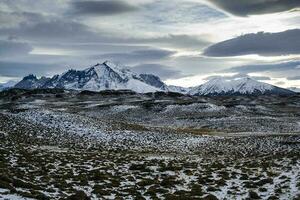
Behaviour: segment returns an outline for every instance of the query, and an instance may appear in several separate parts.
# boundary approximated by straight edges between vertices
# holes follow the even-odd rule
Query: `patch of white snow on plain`
[[[165,113],[172,112],[215,112],[220,111],[225,109],[225,107],[223,106],[218,106],[213,104],[207,103],[192,103],[194,104],[186,105],[170,105],[166,107],[164,111]]]
[[[63,153],[61,152],[66,152],[69,150],[66,148],[61,148],[57,146],[52,146],[45,145],[38,147],[42,150],[44,150],[52,152],[56,152]]]
[[[113,130],[104,122],[90,118],[74,114],[55,112],[45,109],[40,110],[30,110],[16,114],[17,116],[22,118],[31,123],[38,124],[49,128],[53,128],[60,131],[62,134],[67,133],[71,136],[83,136],[91,142],[105,145],[110,148],[121,148],[138,150],[146,148],[155,149],[168,149],[171,151],[181,151],[189,152],[193,149],[197,149],[202,144],[206,142],[212,138],[205,136],[195,136],[187,134],[162,133],[150,131],[140,131],[118,130]]]
[[[1,194],[0,192],[0,199],[7,200],[35,200],[32,198],[22,197],[18,195],[14,194]]]
[[[8,133],[1,131],[0,130],[0,135],[2,135],[6,137],[8,136]]]
[[[117,112],[122,112],[126,111],[130,109],[134,109],[139,107],[138,106],[128,105],[120,105],[116,106],[113,106],[111,109],[112,111]]]

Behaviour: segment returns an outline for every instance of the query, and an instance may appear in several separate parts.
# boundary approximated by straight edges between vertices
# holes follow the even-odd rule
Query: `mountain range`
[[[19,82],[11,87],[25,89],[50,88],[59,88],[73,90],[80,90],[98,91],[107,90],[131,90],[140,93],[157,92],[155,91],[174,92],[199,96],[208,95],[206,96],[227,95],[250,95],[273,94],[293,94],[294,92],[265,83],[260,82],[247,77],[228,79],[220,77],[212,79],[202,85],[195,87],[187,88],[176,86],[168,86],[157,76],[150,74],[139,74],[132,72],[129,68],[118,65],[112,62],[107,61],[101,64],[97,64],[84,70],[69,70],[59,75],[56,75],[51,78],[44,77],[38,78],[32,74],[25,77]]]
[[[35,75],[30,75],[25,77],[18,83],[13,87],[18,88],[26,89],[43,88],[61,88],[73,90],[88,90],[92,91],[113,90],[118,90],[127,89],[132,90],[139,93],[143,93],[159,91],[167,91],[167,86],[161,81],[159,77],[149,74],[137,74],[131,71],[127,68],[107,61],[101,64],[97,64],[93,66],[81,71],[72,69],[60,75],[56,75],[51,78],[47,78],[43,77],[39,79]]]

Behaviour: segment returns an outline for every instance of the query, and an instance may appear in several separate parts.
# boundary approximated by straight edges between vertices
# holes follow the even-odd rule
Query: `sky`
[[[230,77],[249,76],[257,80],[273,84],[281,87],[295,89],[300,88],[300,0],[147,0],[1,0],[0,5],[0,82],[5,82],[11,80],[18,80],[29,74],[35,74],[39,76],[51,76],[61,73],[71,68],[79,70],[109,60],[129,67],[137,73],[151,73],[157,75],[168,84],[187,87],[199,85],[213,77],[222,76]]]

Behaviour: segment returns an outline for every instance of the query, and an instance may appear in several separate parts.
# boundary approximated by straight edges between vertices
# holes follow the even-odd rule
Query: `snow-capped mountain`
[[[46,81],[39,79],[33,75],[30,75],[26,77],[14,87],[27,89],[44,88],[60,88],[76,90],[88,90],[92,91],[113,90],[127,89],[132,90],[136,92],[141,93],[160,91],[165,91],[167,87],[160,79],[159,77],[149,74],[137,74],[132,72],[127,68],[107,61],[102,64],[97,64],[84,70],[70,70],[60,75],[56,75]]]
[[[300,88],[295,87],[292,87],[288,88],[288,89],[297,93],[300,93]]]
[[[146,83],[154,87],[159,88],[164,91],[166,91],[168,87],[165,83],[161,81],[161,79],[157,76],[150,74],[140,74],[140,78]]]
[[[248,77],[237,78],[231,79],[227,79],[222,77],[219,77],[212,79],[205,83],[197,87],[192,88],[189,92],[190,93],[187,94],[200,96],[205,95],[215,96],[222,95],[251,95],[272,94],[293,94],[293,92],[289,90],[281,88],[265,83],[260,82],[252,79]]]
[[[113,90],[131,90],[140,93],[154,92],[158,91],[173,92],[199,96],[212,95],[210,96],[223,95],[249,95],[272,94],[292,94],[295,92],[265,83],[259,82],[248,77],[234,78],[230,79],[222,77],[218,77],[210,80],[204,84],[191,88],[187,88],[176,86],[168,86],[157,76],[150,74],[138,74],[133,72],[129,69],[111,62],[107,61],[101,64],[97,64],[84,70],[69,70],[59,75],[56,75],[51,78],[42,77],[38,78],[32,74],[25,77],[13,87],[25,89],[48,88],[56,88],[76,90],[88,90],[92,91]]]
[[[175,92],[179,93],[186,94],[188,93],[190,88],[181,87],[179,86],[169,85],[167,88],[168,91],[171,92]]]
[[[42,87],[46,82],[50,80],[50,78],[42,77],[39,80],[35,75],[31,74],[29,75],[24,77],[21,81],[14,85],[14,88],[29,89],[34,89]]]
[[[14,85],[18,82],[14,81],[10,80],[12,81],[9,81],[5,83],[0,84],[0,91],[1,91],[14,87]]]

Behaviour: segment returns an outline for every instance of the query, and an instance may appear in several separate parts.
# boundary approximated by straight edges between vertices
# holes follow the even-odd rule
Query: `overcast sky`
[[[138,73],[152,73],[159,76],[168,84],[184,86],[194,86],[202,83],[211,77],[224,76],[248,75],[258,80],[274,84],[283,87],[300,88],[300,0],[156,0],[30,0],[0,0],[0,83],[12,79],[19,79],[28,74],[32,73],[41,76],[50,76],[61,73],[70,68],[83,69],[89,66],[109,60],[129,66]]]

